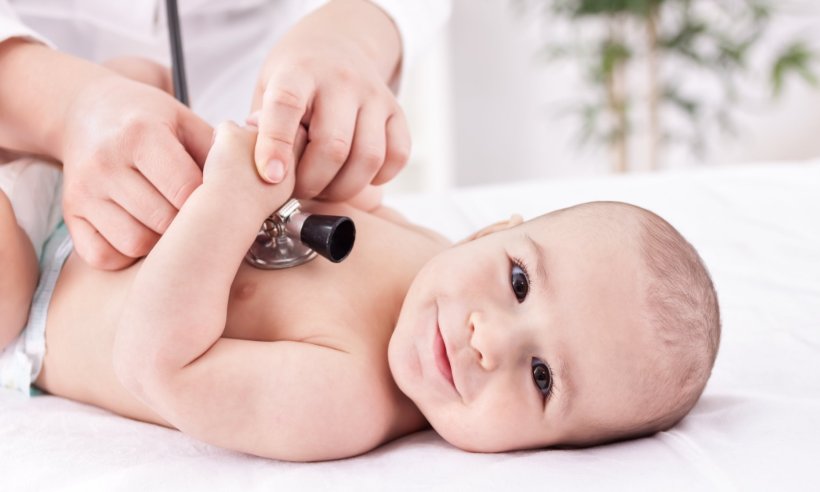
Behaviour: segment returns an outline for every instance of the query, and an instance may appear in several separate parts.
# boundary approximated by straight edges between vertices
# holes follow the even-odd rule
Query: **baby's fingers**
[[[232,168],[237,162],[247,162],[253,159],[254,141],[257,135],[255,129],[249,128],[242,128],[232,121],[227,120],[219,124],[215,129],[213,137],[213,143],[208,158],[208,163],[213,163],[213,161],[225,161],[225,164]]]

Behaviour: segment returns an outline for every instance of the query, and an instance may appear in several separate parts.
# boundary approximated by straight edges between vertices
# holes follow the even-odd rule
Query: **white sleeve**
[[[450,15],[451,7],[451,0],[370,0],[388,14],[396,25],[400,35],[402,46],[402,58],[400,79],[407,68],[411,66],[435,35],[446,23]],[[399,85],[398,81],[393,81]]]
[[[41,35],[35,32],[23,24],[15,13],[13,9],[9,4],[7,0],[0,0],[0,43],[12,38],[17,37],[25,38],[29,40],[39,42],[47,45],[53,47],[53,44]]]

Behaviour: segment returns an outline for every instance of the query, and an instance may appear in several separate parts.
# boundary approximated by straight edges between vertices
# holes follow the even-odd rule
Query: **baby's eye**
[[[552,388],[552,376],[549,367],[541,360],[534,357],[531,362],[533,380],[536,386],[545,398],[550,395]]]
[[[511,283],[513,292],[519,303],[523,302],[527,295],[529,288],[529,279],[527,273],[521,264],[514,263],[511,270]]]

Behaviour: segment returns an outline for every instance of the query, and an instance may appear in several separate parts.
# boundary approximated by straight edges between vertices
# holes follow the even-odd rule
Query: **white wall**
[[[578,123],[574,116],[558,117],[559,107],[577,99],[578,91],[583,89],[572,64],[547,64],[535,56],[553,24],[532,12],[523,15],[515,9],[513,0],[454,0],[453,15],[447,30],[433,45],[425,58],[412,70],[402,98],[408,113],[414,140],[412,163],[392,187],[401,190],[441,189],[446,187],[569,175],[584,175],[609,172],[608,153],[604,150],[580,150],[574,140]],[[751,98],[736,115],[743,133],[737,140],[715,133],[710,136],[711,150],[701,164],[685,151],[670,152],[665,159],[665,167],[708,165],[719,163],[796,159],[820,156],[820,89],[790,82],[780,102],[769,103],[765,92],[755,91],[752,84],[742,88]],[[820,51],[820,2],[813,0],[778,2],[780,9],[758,58],[765,57],[766,50],[797,34],[809,40]],[[645,168],[644,156],[633,145],[634,169]],[[752,65],[757,66],[761,60],[754,59]],[[753,72],[750,79],[760,75]]]

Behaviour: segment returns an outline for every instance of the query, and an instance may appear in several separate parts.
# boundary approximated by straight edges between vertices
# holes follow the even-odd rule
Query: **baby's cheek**
[[[496,284],[492,283],[497,276],[497,268],[482,252],[478,251],[474,248],[464,248],[466,249],[451,259],[448,266],[451,270],[451,277],[458,280],[459,283],[466,292],[475,293],[487,292],[489,288],[497,288]]]

